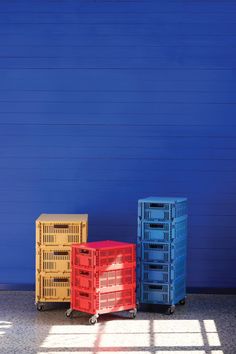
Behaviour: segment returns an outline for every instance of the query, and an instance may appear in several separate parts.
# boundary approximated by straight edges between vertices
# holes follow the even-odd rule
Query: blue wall
[[[90,0],[72,1],[27,1],[5,0],[0,3],[0,283],[22,283],[29,284],[34,282],[34,221],[40,213],[89,213],[89,240],[108,239],[136,241],[137,199],[152,195],[188,196],[190,220],[189,226],[188,287],[236,287],[236,274],[231,271],[235,267],[236,239],[236,81],[235,69],[236,39],[236,2],[223,0],[201,1],[142,0],[132,1],[94,1]]]

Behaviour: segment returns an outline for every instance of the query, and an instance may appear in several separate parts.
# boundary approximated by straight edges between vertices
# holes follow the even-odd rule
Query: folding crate
[[[112,312],[129,310],[133,319],[136,315],[136,296],[135,292],[136,286],[136,250],[134,244],[112,241],[93,242],[79,245],[72,245],[72,261],[71,265],[72,271],[72,283],[71,308],[65,313],[70,318],[72,311],[82,311],[93,315],[89,320],[89,324],[95,324],[100,314]]]
[[[93,242],[77,245],[72,245],[72,267],[78,267],[86,269],[92,269],[96,268],[97,271],[104,269],[108,270],[124,268],[130,266],[135,266],[136,262],[136,252],[134,244],[121,242],[112,241],[106,240],[108,241]]]
[[[143,282],[150,283],[152,282],[165,284],[166,283],[170,283],[177,279],[178,277],[182,277],[185,275],[186,269],[186,261],[184,256],[180,257],[178,257],[177,260],[171,263],[164,264],[154,263],[150,263],[142,262],[138,265],[137,269],[138,279],[139,279]]]
[[[159,221],[168,221],[178,218],[187,214],[187,198],[178,198],[150,197],[147,198],[141,199],[138,202],[138,216],[140,220]]]
[[[162,222],[156,223],[158,222],[138,221],[138,237],[139,241],[145,240],[143,241],[168,242],[176,241],[187,237],[187,216],[184,216],[177,219],[177,221],[169,222]]]
[[[186,253],[186,240],[184,240],[174,243],[166,243],[146,242],[142,242],[138,244],[137,250],[137,254],[141,261],[145,262],[168,263],[173,261],[179,257],[184,255],[185,257]]]
[[[186,297],[186,291],[185,276],[177,278],[177,280],[170,284],[149,283],[143,282],[139,285],[140,289],[136,292],[139,294],[140,298],[138,298],[138,302],[144,304],[155,304],[172,305],[176,305]]]
[[[37,246],[60,246],[64,245],[67,246],[73,243],[78,243],[87,242],[88,228],[88,214],[42,214],[36,221],[36,240]]]
[[[38,247],[36,251],[36,269],[37,273],[41,272],[52,273],[68,273],[70,272],[71,258],[71,247],[61,246],[62,247],[56,246],[51,247],[49,246],[44,246],[42,247]]]
[[[135,287],[130,286],[125,289],[118,291],[111,291],[103,293],[98,292],[94,292],[84,291],[81,289],[72,288],[72,292],[71,307],[73,310],[84,312],[95,315],[113,312],[134,309],[136,308],[136,302]]]
[[[53,302],[70,302],[70,275],[60,274],[51,275],[47,274],[41,274],[37,276],[36,289],[36,303]]]
[[[89,270],[83,268],[73,267],[72,272],[72,278],[71,280],[72,288],[77,288],[89,291],[93,290],[94,291],[104,292],[111,291],[116,291],[121,290],[128,285],[133,284],[135,287],[136,281],[136,270],[134,266],[128,267],[120,269],[110,270],[103,270],[99,271]]]

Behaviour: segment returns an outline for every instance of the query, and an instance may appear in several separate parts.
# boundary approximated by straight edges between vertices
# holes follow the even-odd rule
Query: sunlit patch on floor
[[[137,320],[131,322],[122,320],[103,322],[99,323],[95,326],[78,325],[52,326],[48,335],[41,345],[42,348],[80,348],[84,350],[96,349],[99,352],[99,348],[113,350],[115,352],[121,352],[123,348],[129,348],[130,354],[141,348],[145,351],[152,347],[163,348],[163,350],[157,351],[157,354],[165,352],[164,348],[170,348],[173,347],[173,352],[184,354],[187,351],[175,351],[174,348],[189,348],[187,353],[204,354],[204,350],[197,351],[190,348],[200,348],[207,345],[210,349],[221,345],[214,320],[205,320],[203,321],[195,320]],[[203,342],[207,340],[207,343]]]
[[[4,336],[9,328],[12,326],[12,323],[7,321],[0,321],[0,337]]]

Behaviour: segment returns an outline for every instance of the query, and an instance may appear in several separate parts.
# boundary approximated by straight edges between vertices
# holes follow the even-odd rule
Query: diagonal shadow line
[[[203,341],[204,347],[207,353],[209,352],[209,354],[211,349],[212,349],[209,345],[209,344],[208,340],[207,335],[203,321],[204,320],[199,320],[200,327]],[[218,349],[220,349],[219,346]]]
[[[99,327],[98,332],[96,335],[96,339],[94,343],[94,347],[91,349],[93,349],[92,353],[95,354],[97,353],[97,349],[99,349],[99,345],[101,342],[102,335],[103,335],[106,324],[105,322],[101,322],[103,323],[99,323]]]
[[[152,319],[150,319],[149,322],[149,332],[150,346],[150,350],[149,350],[151,354],[155,354],[154,343],[155,345],[154,340],[154,324]]]
[[[205,324],[203,320],[199,320],[201,330],[204,346],[205,349],[206,347],[206,351],[207,353],[214,349],[216,346],[210,345],[207,334],[216,333],[218,336],[218,332],[216,328],[216,332],[211,332],[206,330]],[[220,341],[220,345],[217,346],[218,350],[221,350],[223,353],[223,347]],[[215,321],[214,322],[215,324]]]

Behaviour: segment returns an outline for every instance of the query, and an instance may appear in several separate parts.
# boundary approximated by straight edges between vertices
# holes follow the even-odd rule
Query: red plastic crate
[[[129,267],[120,269],[112,270],[105,270],[94,272],[96,271],[81,268],[73,267],[72,274],[72,287],[82,289],[88,291],[98,291],[102,292],[107,291],[122,290],[125,286],[129,285],[136,284],[136,269],[133,265],[133,267]]]
[[[72,291],[72,299],[71,308],[74,310],[84,312],[95,315],[119,311],[123,311],[137,308],[136,307],[136,302],[135,287],[127,287],[126,289],[119,291],[115,291],[103,293],[98,293],[85,291],[78,289],[74,288]]]
[[[99,242],[94,242],[72,245],[72,267],[78,267],[86,269],[92,269],[96,268],[97,271],[104,269],[108,270],[122,268],[129,266],[135,266],[136,262],[136,249],[134,244],[121,242],[111,241],[101,241]]]
[[[71,264],[72,274],[71,308],[66,312],[69,317],[73,310],[85,312],[94,315],[90,320],[93,325],[100,314],[121,311],[130,310],[133,319],[136,315],[136,296],[135,292],[136,284],[136,249],[134,244],[111,241],[96,242],[73,245],[72,250]]]

